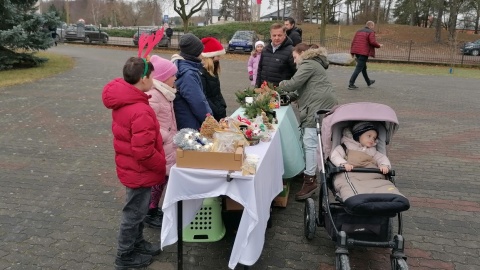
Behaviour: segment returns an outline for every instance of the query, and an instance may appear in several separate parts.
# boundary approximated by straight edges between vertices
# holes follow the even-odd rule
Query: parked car
[[[75,25],[71,25],[66,29],[64,39],[67,41],[75,41],[82,40],[86,43],[90,43],[93,41],[98,41],[103,43],[107,43],[109,39],[108,33],[102,31],[97,27],[93,25],[85,25],[84,27],[80,27]]]
[[[250,31],[238,30],[240,31],[236,31],[229,42],[228,46],[228,50],[231,51],[238,51],[251,52],[254,48],[254,46],[255,42],[259,40],[259,39],[255,31]]]
[[[461,49],[461,53],[475,56],[479,56],[480,54],[480,39],[477,40],[472,42],[468,42],[464,44],[464,45]]]
[[[169,42],[169,38],[167,36],[165,32],[162,38],[158,44],[155,46],[160,47],[168,47]],[[144,33],[151,34],[155,34],[157,29],[140,29],[140,35]],[[138,30],[134,35],[133,38],[133,44],[138,47],[139,32]]]

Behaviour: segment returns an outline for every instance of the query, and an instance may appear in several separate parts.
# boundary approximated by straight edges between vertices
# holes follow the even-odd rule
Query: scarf
[[[160,81],[153,79],[153,84],[155,88],[156,89],[161,93],[162,93],[165,98],[169,101],[173,101],[175,98],[176,89],[173,88]]]

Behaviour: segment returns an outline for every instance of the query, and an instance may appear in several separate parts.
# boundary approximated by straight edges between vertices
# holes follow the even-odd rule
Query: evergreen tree
[[[35,53],[41,50],[45,50],[52,46],[52,37],[50,29],[54,29],[59,23],[59,19],[54,13],[38,14],[35,7],[37,0],[0,0],[0,30],[0,70],[16,68],[22,68],[33,67],[48,60],[48,59],[36,57]]]

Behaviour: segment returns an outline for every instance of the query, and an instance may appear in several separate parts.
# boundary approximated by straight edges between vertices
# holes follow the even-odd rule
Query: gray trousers
[[[117,256],[125,255],[133,251],[135,244],[144,240],[143,235],[144,226],[143,221],[148,212],[151,195],[151,188],[136,188],[134,189],[126,187],[126,201],[122,213],[120,228],[118,238],[118,245]]]

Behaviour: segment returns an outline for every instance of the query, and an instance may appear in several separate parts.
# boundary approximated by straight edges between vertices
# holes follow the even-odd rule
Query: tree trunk
[[[321,18],[320,37],[320,44],[323,46],[325,46],[326,36],[326,27],[328,22],[327,13],[328,8],[329,0],[322,0],[321,5]]]
[[[443,6],[444,0],[439,0],[440,4],[439,5],[439,9],[437,17],[435,23],[435,42],[440,43],[441,41],[442,22],[442,20],[444,9],[444,4]]]
[[[480,13],[480,6],[477,6],[475,23],[474,34],[478,34],[479,33],[479,29]]]

